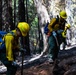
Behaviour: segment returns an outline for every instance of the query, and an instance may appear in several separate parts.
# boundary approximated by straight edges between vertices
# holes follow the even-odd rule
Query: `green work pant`
[[[49,45],[49,58],[53,59],[54,60],[57,58],[59,50],[59,47],[58,47],[55,39],[53,35],[52,35],[50,36],[49,37],[48,43]]]
[[[15,75],[16,71],[17,71],[17,67],[11,64],[10,60],[9,62],[8,59],[6,57],[6,52],[4,51],[0,51],[0,60],[7,68],[7,70],[6,75]]]

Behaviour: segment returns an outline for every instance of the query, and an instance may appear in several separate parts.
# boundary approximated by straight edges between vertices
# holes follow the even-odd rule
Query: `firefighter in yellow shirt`
[[[19,42],[18,44],[19,37],[23,36],[27,36],[27,34],[29,30],[29,28],[30,28],[28,23],[24,22],[19,22],[15,30],[13,30],[6,34],[3,38],[3,39],[5,43],[5,47],[6,49],[5,50],[1,50],[0,53],[0,59],[2,62],[7,68],[7,70],[6,75],[15,75],[17,68],[16,63],[13,61],[15,61],[15,57],[16,57],[14,53],[18,51],[16,50],[19,50]]]
[[[52,19],[49,24],[48,27],[50,34],[48,41],[49,47],[49,61],[50,63],[54,62],[58,55],[59,50],[60,46],[60,45],[62,42],[62,33],[65,28],[65,26],[67,15],[65,11],[63,10],[62,10],[59,15],[59,16],[56,17],[58,18],[52,18]]]

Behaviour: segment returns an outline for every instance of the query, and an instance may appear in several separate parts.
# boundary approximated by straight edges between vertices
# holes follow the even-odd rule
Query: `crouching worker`
[[[14,29],[16,30],[13,30],[8,33],[4,35],[3,39],[5,47],[1,50],[0,51],[0,59],[3,64],[7,67],[7,70],[6,75],[15,75],[17,70],[17,66],[15,60],[15,56],[16,58],[15,54],[19,49],[19,45],[18,40],[19,42],[19,37],[23,36],[27,36],[27,34],[29,30],[29,24],[25,22],[19,22],[16,28]]]

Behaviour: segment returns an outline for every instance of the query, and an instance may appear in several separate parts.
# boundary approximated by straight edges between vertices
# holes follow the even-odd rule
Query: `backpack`
[[[44,28],[44,33],[47,35],[49,31],[48,27],[49,23],[50,22],[47,22]],[[59,16],[57,14],[56,21],[54,24],[54,25],[51,26],[54,27],[55,25],[59,20]]]
[[[5,41],[3,41],[4,34],[5,35],[8,33],[4,31],[0,31],[0,50],[6,49],[5,46]],[[15,34],[13,32],[9,32],[13,35]]]
[[[49,23],[50,22],[47,22],[44,28],[44,32],[47,36],[47,34],[49,31],[48,27]]]

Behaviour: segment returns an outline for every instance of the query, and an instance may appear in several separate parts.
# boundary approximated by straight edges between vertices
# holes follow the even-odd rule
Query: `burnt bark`
[[[53,75],[76,75],[76,50],[75,52],[76,47],[73,48],[68,50],[63,51],[62,49],[59,53],[59,57],[55,65],[54,66],[53,71]]]

